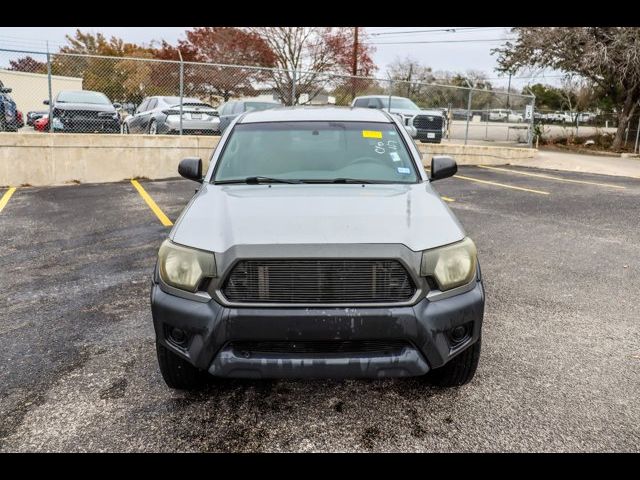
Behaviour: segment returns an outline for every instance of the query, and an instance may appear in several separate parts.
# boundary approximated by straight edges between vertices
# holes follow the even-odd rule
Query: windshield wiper
[[[273,183],[299,184],[303,181],[292,179],[286,179],[274,178],[262,176],[253,176],[251,177],[247,177],[243,179],[226,180],[216,181],[213,183],[220,184],[243,184],[241,183],[250,184]]]
[[[301,181],[302,183],[317,184],[330,184],[334,183],[343,184],[361,184],[382,183],[386,183],[388,182],[359,179],[353,178],[347,178],[339,177],[341,178],[329,179],[302,179]]]
[[[331,183],[345,183],[366,184],[373,183],[372,181],[368,180],[349,178],[336,178],[331,181]]]

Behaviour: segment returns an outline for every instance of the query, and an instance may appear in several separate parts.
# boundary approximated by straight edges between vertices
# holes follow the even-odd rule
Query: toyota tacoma
[[[367,378],[421,376],[439,386],[458,386],[472,380],[479,360],[484,306],[484,291],[475,245],[433,187],[431,182],[454,175],[458,168],[451,157],[433,157],[427,176],[419,152],[398,118],[382,110],[327,107],[293,107],[245,113],[234,120],[225,131],[213,153],[205,173],[198,157],[181,160],[178,173],[201,184],[160,247],[151,287],[151,306],[160,371],[169,387],[180,389],[198,388],[210,376],[256,378]]]

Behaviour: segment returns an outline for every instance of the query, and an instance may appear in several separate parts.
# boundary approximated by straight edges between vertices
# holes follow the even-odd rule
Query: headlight
[[[159,265],[160,275],[163,281],[169,285],[183,290],[195,292],[203,279],[216,276],[216,270],[215,259],[213,253],[190,248],[175,244],[167,239],[162,244],[159,251]]]
[[[466,236],[462,241],[442,247],[437,248],[423,252],[421,267],[421,276],[433,276],[442,292],[468,283],[472,280],[476,272],[477,252],[474,242]]]

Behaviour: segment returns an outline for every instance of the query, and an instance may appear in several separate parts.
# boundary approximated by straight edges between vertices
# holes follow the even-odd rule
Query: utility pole
[[[354,27],[354,41],[353,48],[352,71],[352,76],[355,78],[352,78],[352,101],[356,95],[356,81],[355,76],[357,75],[358,61],[358,41],[359,27]]]
[[[511,82],[512,72],[509,72],[508,88],[507,97],[507,109],[511,108],[510,107],[510,90]]]

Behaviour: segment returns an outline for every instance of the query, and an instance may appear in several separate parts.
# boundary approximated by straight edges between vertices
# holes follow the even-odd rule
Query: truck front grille
[[[416,288],[410,276],[400,262],[393,260],[345,259],[292,259],[290,260],[242,260],[235,265],[223,284],[222,292],[229,301],[246,303],[333,304],[380,303],[398,303],[410,300],[415,293]]]
[[[443,123],[442,117],[438,115],[417,115],[413,120],[413,124],[417,129],[424,130],[441,130]]]

